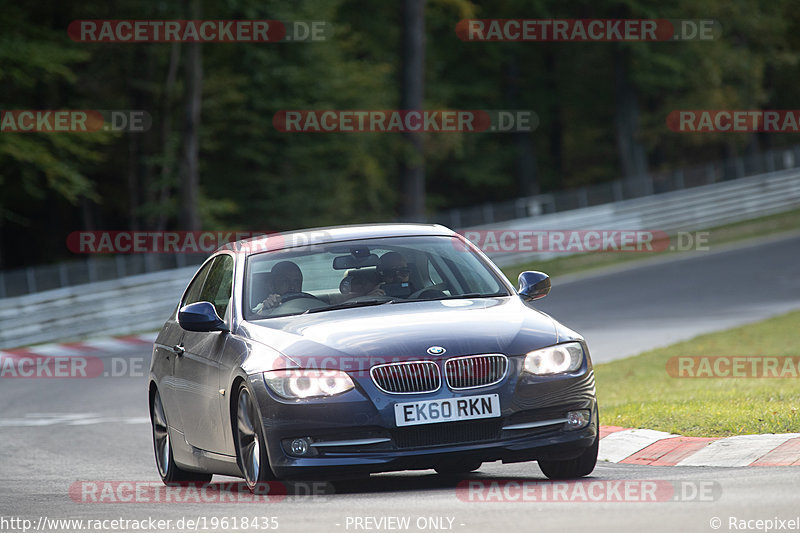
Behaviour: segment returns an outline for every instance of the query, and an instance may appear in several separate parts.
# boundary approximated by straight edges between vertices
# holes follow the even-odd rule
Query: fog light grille
[[[432,424],[398,429],[392,432],[396,446],[401,449],[481,442],[499,440],[501,423],[495,420],[482,422],[476,421]]]

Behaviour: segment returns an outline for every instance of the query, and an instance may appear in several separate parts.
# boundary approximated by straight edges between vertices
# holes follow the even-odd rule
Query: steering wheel
[[[447,295],[441,290],[447,288],[447,283],[440,283],[423,288],[413,293],[406,298],[411,299],[415,299],[419,298],[426,293],[431,293],[425,298],[432,298],[443,297]]]
[[[315,299],[321,301],[322,300],[315,296],[309,293],[303,292],[289,292],[282,295],[281,300],[281,304],[285,303],[289,301],[301,298],[308,298]]]

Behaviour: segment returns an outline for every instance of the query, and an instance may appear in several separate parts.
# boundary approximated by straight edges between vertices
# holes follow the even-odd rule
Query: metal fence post
[[[494,223],[494,214],[493,205],[490,203],[484,204],[483,209],[484,223]]]
[[[93,282],[97,280],[97,271],[95,262],[93,257],[89,257],[86,261],[87,271],[89,282]]]
[[[518,218],[524,218],[528,216],[527,209],[528,198],[520,198],[515,201],[515,216]]]
[[[459,209],[452,209],[450,212],[451,228],[460,228],[461,224],[461,214]]]
[[[27,267],[26,270],[26,278],[28,293],[33,293],[37,292],[36,288],[35,271],[34,267]]]
[[[580,208],[588,207],[588,191],[585,186],[578,189],[578,204]]]
[[[116,272],[117,278],[125,277],[126,275],[125,257],[119,254],[115,254],[115,262]]]
[[[715,182],[716,181],[714,165],[710,163],[706,165],[706,172],[707,184],[710,184]]]
[[[612,184],[612,190],[614,201],[617,202],[624,200],[623,190],[623,186],[621,180],[615,180]]]
[[[674,186],[675,190],[685,189],[684,171],[680,169],[674,172]]]
[[[144,258],[144,271],[146,272],[150,272],[154,271],[153,259],[152,254],[148,253],[145,253]]]
[[[66,264],[62,262],[58,264],[59,282],[59,287],[65,287],[69,286],[69,282]]]
[[[744,177],[745,173],[744,157],[736,157],[735,160],[735,177],[736,179]]]

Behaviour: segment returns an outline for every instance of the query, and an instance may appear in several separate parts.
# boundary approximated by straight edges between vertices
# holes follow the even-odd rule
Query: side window
[[[207,301],[213,304],[219,316],[224,318],[228,306],[230,302],[232,289],[233,259],[228,255],[221,255],[214,260],[201,291],[199,301]]]
[[[204,282],[210,269],[215,261],[206,264],[203,268],[196,276],[191,283],[181,304],[181,307],[198,302],[203,300],[200,297]]]

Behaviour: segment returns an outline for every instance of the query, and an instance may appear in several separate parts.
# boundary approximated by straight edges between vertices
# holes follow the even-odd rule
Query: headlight
[[[352,380],[346,373],[336,370],[319,370],[295,369],[264,372],[264,379],[267,386],[281,397],[289,399],[299,399],[332,396],[346,392],[354,388]]]
[[[551,346],[527,353],[524,362],[524,370],[532,374],[539,375],[554,374],[578,370],[583,362],[583,349],[580,343],[575,342]]]

